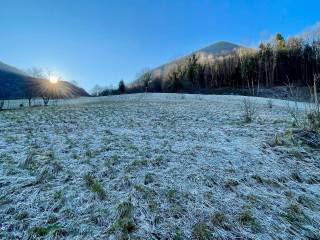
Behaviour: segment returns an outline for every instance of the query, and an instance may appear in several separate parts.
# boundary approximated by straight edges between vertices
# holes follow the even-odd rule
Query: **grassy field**
[[[169,94],[137,94],[129,95],[84,99],[54,106],[27,108],[0,112],[0,239],[9,239],[200,239],[320,239],[320,150],[309,146],[300,141],[294,141],[294,127],[285,101],[251,98],[256,111],[251,121],[244,121],[242,96],[212,96]]]

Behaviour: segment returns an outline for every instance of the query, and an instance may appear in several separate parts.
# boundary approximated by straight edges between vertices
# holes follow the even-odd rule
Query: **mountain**
[[[39,93],[42,91],[44,85],[50,85],[49,81],[44,79],[34,78],[30,76],[26,73],[12,66],[6,64],[0,61],[0,98],[7,99],[12,99],[27,98],[28,92],[32,91],[34,93],[32,94]],[[68,97],[90,96],[85,90],[65,81],[61,81],[56,84],[55,88],[62,91],[55,91],[55,97]]]
[[[200,49],[195,52],[196,53],[205,52],[203,53],[211,54],[217,56],[230,54],[233,50],[238,48],[242,48],[242,46],[232,43],[224,41],[220,41],[220,42],[215,43],[204,48]]]
[[[185,59],[193,54],[211,55],[216,57],[218,56],[222,56],[230,54],[236,49],[239,48],[245,48],[241,46],[236,44],[225,41],[220,41],[203,48],[202,48],[191,53],[185,56],[172,61],[168,63],[162,65],[152,70],[152,72],[156,72],[158,70],[163,70],[171,65],[180,63],[184,61]]]

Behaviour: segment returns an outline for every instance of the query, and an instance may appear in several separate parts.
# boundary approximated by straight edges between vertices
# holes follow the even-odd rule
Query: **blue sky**
[[[300,32],[319,21],[320,0],[311,1],[277,0],[272,1],[262,0],[223,0],[219,1],[211,0],[80,0],[0,0],[0,61],[13,65],[24,70],[34,66],[48,68],[57,72],[69,81],[77,81],[79,85],[89,90],[96,84],[107,86],[111,84],[116,85],[121,78],[128,82],[132,81],[138,72],[147,67],[151,68],[220,40],[224,40],[248,46],[254,46],[262,39],[266,39],[276,32],[280,32],[286,36],[292,35]]]

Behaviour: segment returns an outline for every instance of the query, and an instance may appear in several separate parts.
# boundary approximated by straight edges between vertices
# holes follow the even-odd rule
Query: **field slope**
[[[170,94],[139,94],[95,98],[75,104],[33,108],[0,112],[0,239],[50,238],[65,239],[161,239],[306,239],[318,239],[320,235],[320,204],[319,150],[300,144],[291,144],[292,121],[286,110],[286,103],[278,99],[270,109],[265,99],[255,99],[258,112],[252,123],[243,122],[241,97],[231,96],[213,96]]]

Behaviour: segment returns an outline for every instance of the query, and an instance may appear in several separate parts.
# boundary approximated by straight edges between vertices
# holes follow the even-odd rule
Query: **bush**
[[[312,112],[307,115],[307,119],[308,119],[309,126],[312,130],[319,131],[320,131],[320,111],[315,110],[317,111]]]
[[[2,110],[4,106],[4,100],[0,100],[0,110]]]
[[[242,109],[245,122],[250,123],[248,122],[252,122],[255,115],[256,115],[257,109],[255,103],[249,98],[243,98],[242,105]]]

